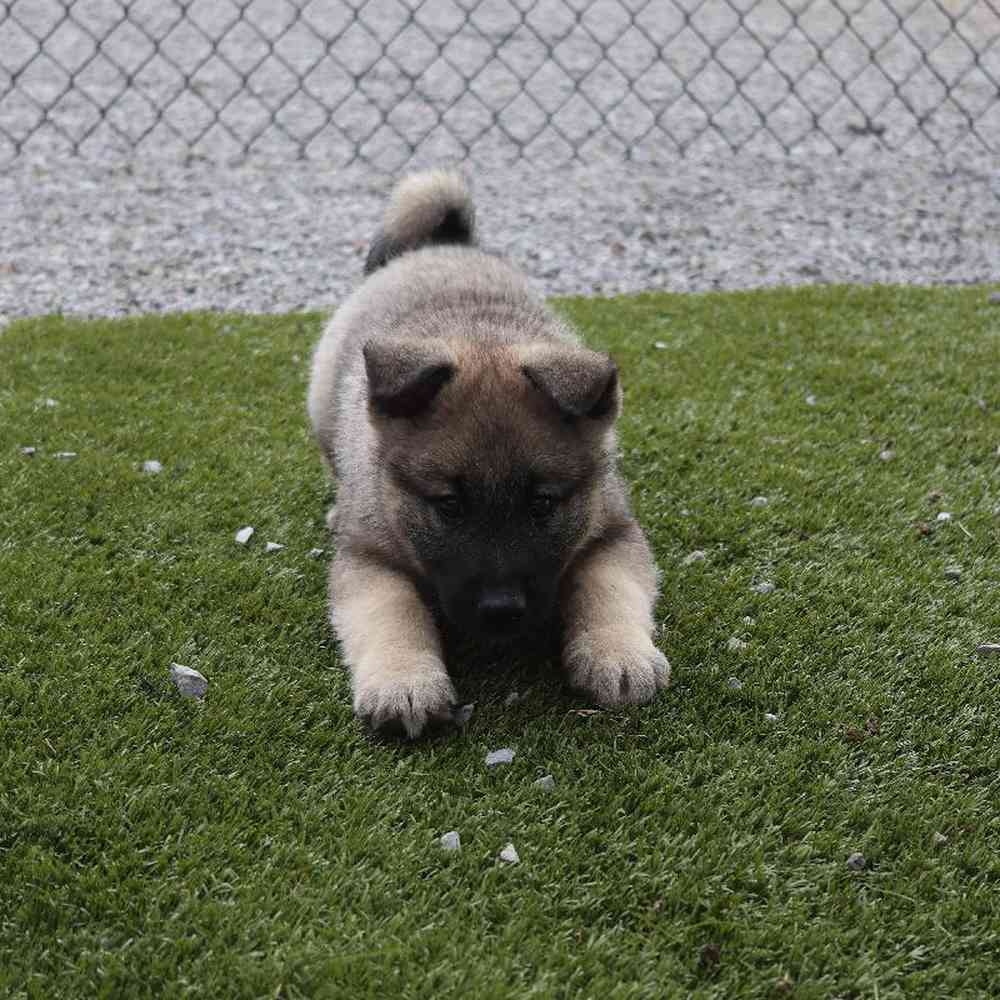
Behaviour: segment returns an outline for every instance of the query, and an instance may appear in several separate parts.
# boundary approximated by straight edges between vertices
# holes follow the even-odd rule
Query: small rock
[[[976,651],[977,654],[984,657],[989,657],[1000,656],[1000,643],[985,643],[977,646]]]
[[[743,687],[743,683],[739,678],[732,676],[727,679],[727,686],[733,690],[741,690]]]
[[[768,581],[762,581],[752,585],[751,589],[758,594],[769,594],[775,590],[775,585]]]
[[[764,720],[770,722],[774,722],[778,721],[779,717],[776,713],[764,713]]]
[[[945,511],[941,511],[936,517],[936,521],[944,523],[951,521],[953,517],[952,513]]]
[[[247,526],[238,530],[235,535],[235,540],[237,544],[244,545],[248,542],[253,535],[255,529],[251,526]]]
[[[943,846],[948,843],[949,839],[947,836],[940,832],[935,831],[932,837],[932,844],[937,847]]]
[[[533,781],[534,786],[546,792],[551,792],[555,790],[555,782],[553,776],[549,774],[547,774]]]
[[[21,454],[26,456],[31,457],[35,455],[37,450],[34,446],[23,446],[19,449]]]
[[[286,548],[284,544],[268,541],[265,545],[265,553],[272,553],[280,551]]]
[[[314,559],[319,559],[325,554],[325,550],[321,548],[312,548],[308,553],[308,557]]]
[[[452,710],[452,719],[454,724],[460,727],[467,725],[473,715],[475,703],[467,703],[467,704],[455,706]]]
[[[946,579],[955,580],[960,580],[962,577],[962,568],[956,565],[951,565],[944,569],[943,574]]]
[[[866,867],[866,858],[859,852],[854,852],[847,858],[847,867],[854,871],[863,871]]]
[[[460,836],[457,831],[449,831],[441,836],[439,841],[442,849],[449,852],[454,852],[460,850],[461,845]]]
[[[682,565],[687,566],[691,565],[697,562],[704,561],[707,557],[705,550],[694,550],[682,559]]]
[[[50,398],[46,398],[44,401],[44,405],[48,408],[54,408],[59,405],[57,400]]]
[[[182,696],[200,700],[204,698],[208,685],[207,679],[201,673],[194,669],[177,663],[171,663],[170,668],[171,678]]]
[[[895,457],[895,452],[891,449],[883,449],[879,454],[879,459],[884,462],[892,461]]]
[[[699,952],[699,966],[704,970],[710,973],[714,973],[721,961],[721,946],[717,943],[711,942],[702,946]]]
[[[748,643],[741,639],[734,636],[727,641],[727,650],[730,652],[742,652],[748,648]]]
[[[666,342],[660,341],[654,342],[654,347],[658,350],[665,350],[668,346]]]
[[[78,457],[78,453],[74,452],[64,451],[55,453],[54,458],[62,460],[69,460],[74,459]]]
[[[806,405],[811,406],[816,406],[817,400],[815,396],[811,394],[806,394],[805,401]]]
[[[149,474],[160,474],[163,470],[163,465],[157,460],[148,460],[143,462],[143,472]]]
[[[762,508],[768,506],[770,500],[765,496],[755,496],[750,502],[751,507],[758,508]]]
[[[500,764],[508,764],[513,761],[515,754],[513,749],[505,747],[486,754],[485,763],[487,767],[493,767]]]
[[[512,843],[509,843],[500,851],[499,856],[500,860],[508,864],[518,864],[520,859],[517,851]]]

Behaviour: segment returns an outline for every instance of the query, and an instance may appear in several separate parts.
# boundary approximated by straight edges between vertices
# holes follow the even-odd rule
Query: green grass
[[[1000,692],[999,663],[974,656],[976,643],[1000,640],[1000,312],[981,291],[870,288],[563,302],[592,343],[612,349],[624,373],[623,465],[664,573],[658,640],[674,664],[675,684],[658,704],[617,714],[582,715],[552,668],[502,670],[462,685],[478,709],[464,736],[415,746],[377,746],[351,720],[348,685],[325,625],[324,565],[307,550],[328,545],[321,520],[330,494],[303,415],[308,359],[321,319],[195,316],[87,323],[50,319],[16,323],[0,335],[0,996],[53,997],[983,997],[1000,995]],[[167,679],[171,660],[198,667],[211,681],[204,705],[180,700]],[[508,744],[518,751],[513,765],[487,771],[484,753]],[[462,852],[443,854],[437,837],[459,829]],[[513,840],[522,864],[505,868],[496,853]],[[505,709],[504,694],[532,683],[527,699]],[[531,786],[546,771],[559,783],[549,796]],[[232,541],[243,524],[258,530],[246,549]],[[862,873],[845,864],[855,850],[868,860]],[[143,475],[141,462],[162,461],[162,475]],[[287,545],[266,557],[264,540]],[[707,560],[681,565],[698,548]]]

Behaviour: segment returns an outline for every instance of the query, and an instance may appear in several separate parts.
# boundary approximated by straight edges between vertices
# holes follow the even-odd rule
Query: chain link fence
[[[610,155],[653,160],[690,153],[814,151],[840,153],[860,142],[920,153],[972,149],[1000,152],[1000,0],[422,0],[0,0],[0,159],[35,150],[88,155],[181,154],[227,161],[253,155],[320,158],[393,170],[413,159],[494,158],[504,162],[521,157],[552,163]]]

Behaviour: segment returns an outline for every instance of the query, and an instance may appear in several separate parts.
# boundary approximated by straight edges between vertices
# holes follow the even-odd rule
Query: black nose
[[[523,618],[526,608],[526,600],[522,590],[512,587],[503,587],[485,591],[479,599],[478,612],[481,623],[487,628],[500,629],[515,625]]]

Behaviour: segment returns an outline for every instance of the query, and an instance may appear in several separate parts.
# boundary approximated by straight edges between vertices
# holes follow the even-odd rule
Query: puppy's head
[[[605,488],[612,473],[615,421],[622,400],[616,368],[611,357],[561,342],[498,345],[475,341],[425,339],[412,341],[382,340],[369,342],[364,349],[369,395],[369,417],[376,431],[381,494],[389,528],[402,550],[408,552],[448,621],[463,632],[514,638],[530,631],[554,615],[560,576],[576,552],[600,530],[605,513]]]

